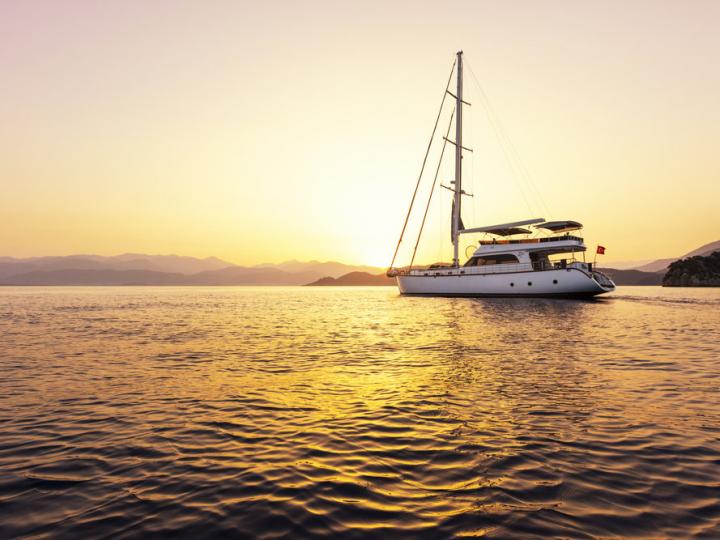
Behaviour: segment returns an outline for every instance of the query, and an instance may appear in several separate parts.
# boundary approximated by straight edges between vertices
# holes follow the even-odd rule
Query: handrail
[[[466,275],[489,274],[520,272],[527,272],[535,270],[532,263],[510,263],[508,264],[498,264],[481,266],[437,268],[429,269],[412,269],[406,272],[410,274],[433,275],[450,275],[462,274]]]
[[[576,236],[566,235],[564,236],[546,237],[519,239],[497,240],[483,240],[479,241],[479,245],[499,245],[514,244],[537,243],[556,242],[569,240],[583,242],[583,238]]]
[[[567,269],[574,269],[583,271],[587,271],[586,263],[575,261],[569,262],[564,266],[559,262],[553,262],[537,261],[530,263],[518,263],[498,264],[479,266],[458,267],[416,268],[393,269],[393,275],[439,276],[456,275],[486,275],[506,273],[541,271]]]

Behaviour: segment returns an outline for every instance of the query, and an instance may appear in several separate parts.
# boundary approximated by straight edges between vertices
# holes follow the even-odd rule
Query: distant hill
[[[318,278],[318,273],[313,271],[297,272],[287,272],[273,268],[263,268],[234,266],[223,269],[198,273],[188,277],[189,284],[200,285],[301,285]]]
[[[154,255],[132,254],[125,254],[113,257],[109,257],[106,263],[117,269],[140,269],[187,274],[222,269],[233,265],[234,264],[215,257],[201,258],[172,255]]]
[[[609,268],[621,270],[637,269],[641,267],[654,261],[654,259],[640,260],[608,260],[603,257],[601,262]]]
[[[36,286],[47,285],[162,285],[183,285],[188,277],[182,274],[150,271],[146,270],[69,269],[51,270],[31,271],[0,280],[0,285],[32,285]]]
[[[683,258],[693,257],[698,256],[708,256],[712,255],[715,251],[720,251],[720,240],[713,242],[709,243],[685,255]]]
[[[265,263],[255,266],[255,268],[273,268],[292,273],[303,272],[314,272],[319,273],[321,277],[327,276],[337,278],[351,272],[366,272],[370,274],[377,274],[385,271],[384,268],[362,265],[349,265],[333,261],[327,262],[314,261],[304,262],[293,260],[277,264]]]
[[[384,273],[380,274],[372,274],[365,272],[351,272],[337,278],[325,277],[308,284],[308,286],[392,286],[396,285],[396,279],[387,277]]]
[[[705,256],[697,255],[673,262],[670,266],[662,281],[663,286],[672,287],[720,287],[720,251],[715,251],[709,255]]]
[[[661,285],[662,281],[662,273],[652,272],[644,272],[637,270],[624,270],[607,268],[603,268],[598,270],[600,270],[608,275],[612,278],[616,285],[636,286],[641,285]]]
[[[720,240],[704,245],[690,252],[683,257],[679,258],[669,258],[659,259],[649,263],[632,269],[614,269],[610,268],[601,270],[608,274],[617,285],[663,285],[663,277],[670,266],[677,261],[690,257],[701,256],[706,256],[720,249]]]
[[[355,266],[334,262],[308,262],[290,261],[276,265],[268,264],[251,267],[238,266],[214,257],[202,259],[172,255],[148,255],[129,253],[110,257],[91,255],[76,255],[60,257],[37,257],[21,259],[10,257],[0,257],[0,285],[215,285],[219,286],[252,285],[303,285],[326,276],[339,277],[360,269],[370,269],[372,274],[380,273],[381,269],[367,266]]]
[[[635,268],[633,269],[637,271],[648,272],[664,272],[670,264],[678,259],[675,258],[666,258],[664,259],[659,259],[644,265]]]
[[[696,256],[707,256],[716,251],[720,250],[720,240],[704,245],[686,254],[681,257],[660,259],[644,265],[636,267],[635,270],[647,272],[663,272],[663,274],[672,262],[683,259]]]
[[[269,268],[263,269],[240,267],[230,267],[225,269],[189,274],[159,272],[148,270],[69,269],[26,272],[8,277],[0,278],[0,285],[195,285],[218,286],[257,285],[301,285],[318,277],[313,272],[291,273]]]
[[[148,255],[128,253],[116,256],[107,257],[94,255],[77,255],[53,257],[36,257],[20,259],[9,257],[0,257],[0,279],[26,272],[38,271],[94,269],[99,270],[145,270],[171,273],[188,274],[219,269],[231,266],[233,264],[214,257],[204,259],[173,255]]]

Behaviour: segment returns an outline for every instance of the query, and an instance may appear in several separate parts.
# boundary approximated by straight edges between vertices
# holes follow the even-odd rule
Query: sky
[[[465,142],[475,150],[464,158],[463,174],[473,197],[466,199],[463,218],[467,227],[538,217],[582,221],[588,246],[605,245],[607,261],[678,256],[720,237],[720,31],[719,1],[499,2],[279,2],[130,0],[122,2],[4,0],[0,8],[0,255],[23,256],[137,252],[219,257],[241,264],[318,259],[387,266],[393,253],[456,51],[465,50],[465,92],[472,105],[465,113]],[[419,252],[420,261],[449,260],[449,191],[437,188]],[[434,144],[417,211],[421,214],[441,145]],[[407,262],[420,223],[414,213],[398,262]],[[440,181],[452,179],[451,159],[441,167]],[[447,102],[439,130],[445,129],[452,104]],[[479,238],[466,238],[463,249]]]

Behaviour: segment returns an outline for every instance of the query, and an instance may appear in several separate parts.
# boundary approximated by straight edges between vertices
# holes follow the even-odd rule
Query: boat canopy
[[[494,229],[486,231],[487,233],[499,236],[509,236],[521,234],[529,234],[532,232],[527,229],[519,227],[510,227],[506,228],[502,228]]]
[[[582,228],[582,224],[578,222],[569,220],[565,220],[561,221],[554,221],[542,223],[535,227],[549,230],[555,233],[565,232],[577,230]]]
[[[478,233],[483,232],[497,234],[492,232],[498,230],[515,228],[521,226],[546,222],[543,218],[535,218],[535,219],[506,223],[489,226],[473,228],[463,229],[459,230],[458,234]]]

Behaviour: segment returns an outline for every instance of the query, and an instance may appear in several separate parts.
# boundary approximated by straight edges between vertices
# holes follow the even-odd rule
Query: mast
[[[455,149],[455,169],[454,192],[452,222],[451,226],[453,246],[453,266],[459,267],[459,231],[461,227],[461,206],[462,184],[462,137],[463,73],[462,50],[457,53],[457,80],[456,103],[456,126]]]

